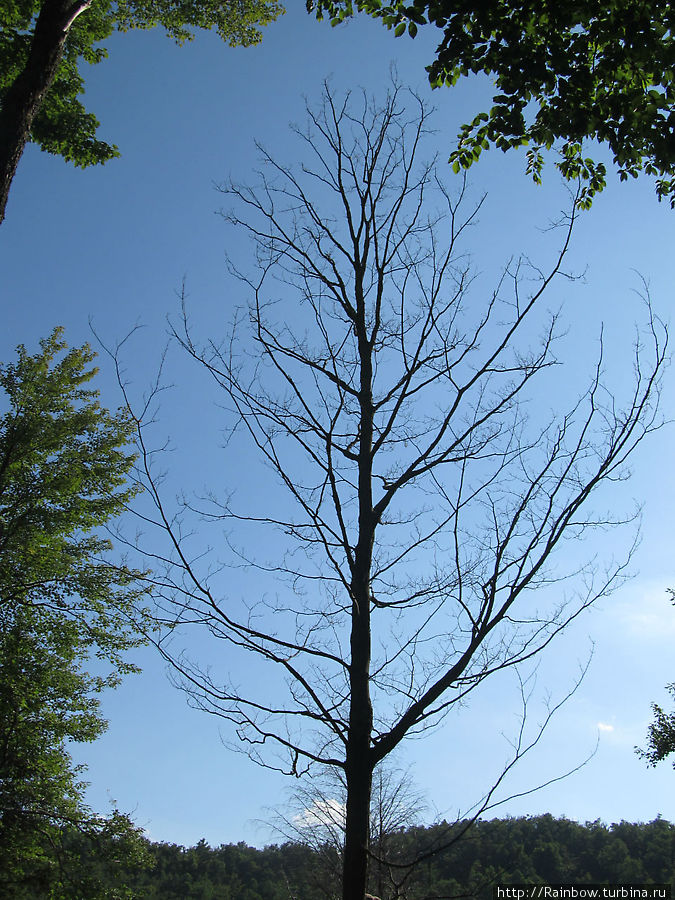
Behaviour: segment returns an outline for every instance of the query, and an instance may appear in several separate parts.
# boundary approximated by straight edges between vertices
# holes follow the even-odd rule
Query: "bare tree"
[[[634,383],[623,403],[603,385],[602,350],[587,388],[564,413],[558,406],[543,423],[527,410],[553,388],[557,315],[541,309],[544,292],[562,272],[576,213],[575,205],[561,224],[561,244],[546,271],[523,258],[510,261],[491,294],[482,295],[460,243],[479,206],[462,219],[463,181],[454,195],[420,157],[429,115],[422,100],[395,85],[381,105],[359,94],[339,98],[326,86],[322,104],[297,132],[307,148],[307,160],[299,169],[283,166],[261,147],[263,169],[257,189],[231,184],[223,189],[235,208],[227,217],[235,228],[250,235],[256,250],[254,271],[232,266],[250,294],[250,305],[223,341],[197,342],[185,313],[174,335],[223,390],[232,449],[240,452],[245,439],[277,481],[240,506],[235,497],[184,503],[183,512],[230,524],[225,563],[278,580],[277,596],[264,591],[242,602],[223,586],[220,568],[207,568],[203,551],[163,500],[139,417],[140,465],[156,511],[147,517],[166,531],[172,549],[153,555],[167,565],[155,586],[171,625],[196,625],[223,643],[229,671],[246,673],[252,653],[263,668],[258,679],[227,677],[159,642],[195,704],[229,722],[253,760],[297,776],[316,766],[338,771],[346,787],[342,895],[345,900],[363,900],[368,884],[372,772],[408,736],[430,729],[488,678],[534,658],[585,608],[624,577],[625,560],[601,569],[562,564],[560,549],[614,523],[611,515],[590,510],[589,499],[603,484],[623,478],[627,458],[655,426],[659,374],[664,363],[665,335],[650,311],[644,336],[635,343]],[[560,583],[576,574],[575,591],[563,595]],[[255,551],[242,546],[250,527]],[[514,758],[526,749],[521,735]]]
[[[421,900],[458,900],[458,894],[440,894],[424,876],[422,863],[429,862],[470,836],[471,829],[479,818],[514,799],[534,793],[551,784],[569,777],[587,764],[597,748],[567,771],[557,773],[544,783],[536,783],[516,793],[499,792],[512,771],[539,743],[556,713],[574,694],[583,681],[590,662],[590,658],[569,691],[554,705],[549,702],[543,718],[527,739],[528,707],[536,688],[536,669],[524,680],[518,677],[521,703],[515,739],[507,737],[511,752],[496,778],[486,779],[486,790],[471,806],[449,822],[444,818],[430,828],[415,829],[430,811],[428,804],[412,782],[410,770],[402,771],[391,767],[391,758],[387,757],[373,771],[370,814],[369,885],[377,900],[405,900],[409,897]],[[316,863],[313,872],[314,888],[329,900],[336,900],[341,894],[347,787],[341,769],[328,769],[323,777],[301,780],[292,791],[290,799],[275,812],[274,827],[286,840],[306,846],[313,852]],[[482,877],[468,886],[468,897],[478,896],[494,882],[493,875],[488,880]],[[409,839],[411,829],[415,828],[413,841]]]
[[[341,894],[345,830],[346,786],[342,770],[329,768],[322,777],[299,781],[284,804],[274,811],[272,826],[285,840],[309,847],[314,856],[313,882],[318,893],[330,900],[336,900]],[[391,768],[385,760],[373,773],[370,821],[370,886],[379,899],[388,896],[406,896],[397,892],[415,861],[411,862],[400,851],[400,836],[403,831],[420,823],[428,805],[412,780],[410,771]],[[388,894],[390,886],[396,893]]]

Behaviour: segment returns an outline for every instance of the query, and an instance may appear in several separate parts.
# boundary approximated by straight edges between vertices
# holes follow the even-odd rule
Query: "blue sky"
[[[433,53],[434,38],[422,28],[416,40],[395,39],[377,24],[363,18],[336,30],[310,19],[300,4],[267,30],[259,48],[231,50],[209,34],[180,49],[158,33],[127,34],[109,41],[110,59],[88,72],[86,102],[102,121],[101,136],[118,144],[123,158],[84,173],[29,147],[20,165],[0,235],[4,327],[0,332],[0,354],[7,360],[19,341],[31,347],[60,323],[72,345],[91,339],[89,319],[104,338],[115,343],[137,323],[145,326],[133,341],[125,364],[139,394],[150,379],[166,339],[165,317],[177,310],[176,294],[185,278],[194,320],[206,329],[225,322],[239,295],[226,273],[225,256],[248,252],[215,213],[224,205],[214,186],[231,176],[246,182],[254,178],[256,137],[283,160],[296,153],[287,124],[304,121],[304,96],[315,102],[326,76],[338,91],[358,85],[375,92],[386,89],[390,64],[395,61],[400,79],[426,94],[438,108],[437,141],[441,156],[485,89],[479,82],[430,94],[423,69]],[[672,431],[662,430],[635,459],[633,481],[619,487],[616,503],[623,508],[634,497],[644,504],[642,542],[634,560],[635,580],[579,621],[542,659],[536,696],[564,694],[593,649],[593,660],[584,682],[553,723],[544,742],[513,776],[506,793],[524,791],[577,765],[600,742],[595,756],[578,774],[496,809],[495,814],[553,813],[581,820],[648,820],[660,815],[675,821],[675,774],[668,764],[648,770],[632,751],[644,738],[652,700],[667,702],[663,685],[675,679],[672,660],[675,616],[665,589],[675,583],[672,545],[675,493],[672,469]],[[144,670],[103,699],[109,732],[93,746],[75,750],[89,765],[90,802],[102,810],[112,798],[155,838],[189,845],[204,837],[211,843],[270,840],[270,832],[255,822],[271,818],[266,810],[284,803],[289,783],[222,745],[216,720],[187,707],[184,696],[169,684],[162,662],[148,649],[137,656]],[[586,277],[565,296],[567,379],[589,369],[600,320],[606,321],[608,344],[617,364],[628,359],[635,321],[643,314],[635,294],[642,274],[649,282],[655,310],[669,320],[673,301],[673,212],[657,202],[648,180],[622,185],[610,177],[610,186],[579,224],[572,249],[572,265]],[[502,735],[512,734],[519,706],[515,683],[507,678],[490,685],[432,736],[408,743],[396,763],[409,766],[434,815],[451,817],[477,800],[509,751]],[[512,254],[527,250],[533,255],[549,239],[543,230],[565,203],[552,166],[542,189],[528,182],[521,157],[492,151],[470,173],[473,192],[489,194],[472,249],[479,270],[490,273]],[[177,387],[166,396],[161,420],[175,448],[168,461],[174,481],[199,489],[206,478],[242,480],[240,473],[222,472],[213,440],[217,425],[197,373],[173,354],[170,379]],[[107,406],[118,402],[111,371],[102,360],[101,386]],[[673,416],[672,378],[666,380],[663,414]],[[533,725],[544,707],[534,705]],[[607,544],[587,552],[608,552]]]

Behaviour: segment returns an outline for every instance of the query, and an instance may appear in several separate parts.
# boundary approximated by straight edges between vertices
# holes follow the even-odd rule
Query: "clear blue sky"
[[[7,360],[19,341],[32,348],[59,323],[73,345],[90,339],[89,320],[113,343],[138,322],[145,326],[127,360],[128,373],[141,392],[165,343],[165,315],[176,311],[176,293],[185,277],[196,321],[226,320],[235,299],[223,260],[229,233],[215,213],[223,204],[213,185],[231,176],[246,181],[254,177],[256,137],[281,157],[294,152],[286,125],[304,120],[304,98],[317,99],[322,79],[330,75],[337,90],[360,85],[373,92],[386,88],[390,63],[395,60],[401,80],[430,95],[423,68],[433,52],[433,37],[422,29],[416,41],[398,39],[365,18],[336,31],[307,17],[301,3],[266,31],[260,48],[231,50],[209,34],[180,49],[158,33],[127,34],[109,42],[110,59],[88,72],[86,101],[102,122],[102,136],[119,144],[123,158],[84,173],[29,147],[20,165],[0,235],[1,292],[4,326],[0,331],[0,354]],[[653,699],[665,702],[664,685],[674,679],[675,610],[667,602],[666,587],[674,584],[672,432],[663,431],[635,458],[635,478],[616,495],[621,506],[634,497],[644,504],[643,539],[635,561],[636,579],[581,620],[548,652],[539,672],[539,686],[558,698],[569,686],[594,645],[593,663],[582,686],[552,725],[547,739],[506,787],[515,793],[554,777],[580,762],[601,738],[596,755],[578,775],[497,809],[498,814],[552,813],[582,820],[648,820],[660,815],[675,821],[675,773],[667,763],[651,771],[634,755],[633,746],[643,741]],[[216,721],[187,707],[184,696],[169,685],[161,662],[148,650],[137,656],[145,671],[104,698],[110,729],[99,742],[76,753],[89,764],[90,801],[103,811],[111,797],[155,838],[179,843],[266,842],[270,832],[255,826],[269,808],[283,803],[289,782],[222,746]],[[574,241],[573,266],[586,272],[586,284],[571,291],[565,310],[570,329],[565,351],[570,377],[590,365],[589,341],[604,318],[615,353],[628,359],[634,322],[642,314],[634,294],[641,273],[649,280],[655,309],[668,320],[673,300],[675,213],[657,201],[648,180],[622,185],[610,178],[610,187],[580,224]],[[477,799],[509,750],[500,733],[512,734],[518,704],[513,682],[506,679],[489,687],[433,736],[410,743],[397,761],[408,765],[435,813],[451,817]],[[534,188],[523,173],[523,159],[493,151],[470,173],[475,192],[490,192],[473,250],[479,268],[488,271],[522,249],[534,255],[548,221],[559,213],[563,196],[552,168],[544,188]],[[194,470],[219,472],[215,450],[200,463],[201,427],[213,425],[213,407],[200,407],[201,383],[188,366],[175,362],[176,391],[167,398],[164,416],[176,449],[170,460],[173,476],[200,489]],[[482,87],[471,85],[435,93],[439,149],[442,155]],[[118,403],[112,377],[104,362],[101,383],[106,405]],[[664,414],[673,415],[671,378],[664,393]]]

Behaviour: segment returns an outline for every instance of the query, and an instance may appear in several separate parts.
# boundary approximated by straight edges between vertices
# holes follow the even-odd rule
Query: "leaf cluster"
[[[675,712],[667,712],[659,705],[653,702],[652,709],[654,716],[653,722],[649,725],[647,735],[648,745],[646,750],[637,748],[637,754],[645,759],[653,766],[675,752]],[[666,688],[674,699],[675,697],[675,684],[669,684]]]
[[[636,748],[637,754],[653,766],[662,761],[675,752],[675,711],[667,712],[659,705],[653,702],[652,707],[654,718],[647,731],[647,749]],[[675,698],[675,684],[668,684],[666,689],[674,700]],[[671,600],[675,604],[675,590],[669,589]]]
[[[557,147],[561,157],[556,164],[565,177],[584,180],[587,187],[580,204],[586,207],[605,183],[605,165],[583,155],[581,142],[588,139],[607,144],[622,181],[643,171],[656,177],[656,194],[675,205],[675,145],[673,141],[675,86],[674,8],[668,0],[645,3],[640,0],[590,0],[561,4],[548,0],[488,0],[477,5],[469,0],[423,0],[383,3],[379,0],[319,0],[314,6],[318,17],[328,14],[335,25],[358,9],[378,19],[398,37],[407,31],[412,38],[420,25],[433,24],[442,32],[435,59],[427,68],[432,86],[454,85],[461,76],[483,73],[493,78],[496,91],[490,111],[477,113],[460,131],[458,144],[450,158],[456,169],[470,167],[492,144],[504,150],[528,145],[528,170],[538,182],[543,164],[542,150]]]
[[[95,355],[87,345],[67,351],[58,328],[41,345],[41,352],[32,356],[20,345],[17,363],[0,366],[0,384],[6,395],[7,410],[0,421],[0,602],[4,611],[29,607],[51,627],[65,617],[79,625],[78,639],[84,648],[96,647],[98,656],[108,659],[119,672],[130,670],[120,654],[140,643],[133,623],[136,604],[142,593],[134,585],[140,573],[110,563],[105,555],[112,544],[100,527],[121,513],[136,490],[126,483],[135,458],[126,448],[134,427],[124,411],[110,413],[99,405],[98,392],[87,385],[98,371],[90,365]]]
[[[284,11],[277,0],[212,0],[208,2],[178,2],[174,0],[79,0],[71,6],[76,17],[69,30],[56,78],[45,96],[31,129],[31,140],[48,152],[59,155],[81,167],[105,162],[120,155],[118,148],[96,138],[99,121],[86,110],[79,97],[84,93],[84,78],[80,71],[81,61],[95,65],[107,56],[107,50],[99,44],[116,31],[162,27],[169,37],[180,43],[190,40],[197,29],[214,30],[230,46],[247,46],[257,43],[261,37],[260,29]],[[33,44],[36,24],[42,12],[55,3],[51,0],[1,0],[0,5],[0,109],[6,92],[26,66]]]
[[[138,607],[145,590],[137,585],[141,573],[109,561],[110,542],[101,529],[124,509],[135,490],[126,483],[135,458],[127,449],[132,427],[125,412],[110,413],[99,405],[98,392],[88,385],[97,370],[91,366],[94,355],[88,346],[68,350],[57,328],[34,356],[20,345],[16,362],[0,366],[0,384],[5,394],[0,422],[0,893],[7,897],[95,897],[93,875],[79,870],[80,853],[72,840],[137,844],[138,833],[127,817],[116,812],[110,817],[97,816],[85,805],[81,768],[73,765],[68,744],[93,741],[107,725],[99,712],[99,693],[135,667],[123,655],[143,641],[139,631],[145,614]]]

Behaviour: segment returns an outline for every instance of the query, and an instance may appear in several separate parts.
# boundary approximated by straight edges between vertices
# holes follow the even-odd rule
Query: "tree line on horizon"
[[[412,870],[404,884],[394,889],[388,868],[372,865],[368,891],[381,900],[447,900],[460,897],[491,900],[493,885],[543,884],[675,884],[675,825],[661,818],[645,824],[624,822],[607,825],[599,821],[582,824],[547,814],[529,817],[510,817],[476,822],[466,836],[444,852],[432,855]],[[339,878],[330,857],[335,848],[314,849],[294,841],[257,849],[242,842],[212,847],[203,840],[188,848],[168,842],[146,842],[146,865],[133,871],[118,870],[110,884],[118,893],[101,896],[127,897],[131,900],[337,900],[340,896]],[[441,824],[403,828],[389,835],[392,861],[410,859],[447,840],[449,829],[461,830],[465,823]],[[95,853],[84,850],[84,860],[96,865]],[[400,882],[400,872],[395,872],[394,881]]]

